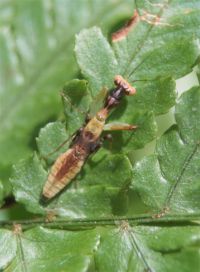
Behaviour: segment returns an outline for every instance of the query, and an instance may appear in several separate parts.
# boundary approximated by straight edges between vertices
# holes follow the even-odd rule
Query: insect
[[[47,201],[54,197],[58,193],[79,173],[86,160],[89,156],[91,154],[98,150],[102,144],[102,138],[100,137],[103,131],[105,124],[105,122],[111,110],[119,104],[121,99],[126,95],[133,95],[136,93],[136,89],[129,84],[122,76],[118,75],[113,79],[116,87],[110,91],[106,97],[103,107],[97,112],[95,116],[88,121],[85,126],[78,131],[70,147],[66,152],[61,154],[56,160],[51,168],[46,182],[43,189],[42,194],[42,199]],[[136,126],[127,124],[121,124],[119,125],[115,124],[111,125],[110,123],[109,130],[131,130],[136,128]]]

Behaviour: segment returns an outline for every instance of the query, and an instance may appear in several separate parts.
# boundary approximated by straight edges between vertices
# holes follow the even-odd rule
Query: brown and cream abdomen
[[[60,155],[55,162],[51,169],[47,180],[43,189],[42,193],[45,198],[49,199],[53,197],[65,187],[80,171],[84,163],[86,154],[84,150],[79,148],[79,146],[71,148],[66,152]]]

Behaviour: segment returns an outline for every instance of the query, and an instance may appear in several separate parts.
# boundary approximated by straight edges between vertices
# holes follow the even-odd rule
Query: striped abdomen
[[[52,198],[66,186],[78,173],[81,169],[88,156],[93,152],[94,152],[99,142],[99,137],[101,134],[105,123],[105,119],[108,113],[106,109],[102,109],[102,110],[98,112],[96,116],[90,120],[84,128],[82,132],[78,137],[75,144],[66,152],[60,155],[57,159],[53,165],[51,169],[47,180],[43,189],[42,195],[47,199]]]
[[[85,158],[87,155],[84,149],[81,149],[79,146],[75,145],[75,146],[59,156],[55,162],[51,169],[47,180],[43,189],[43,193],[42,193],[45,198],[49,199],[53,197],[59,192],[77,175],[81,169],[85,161]]]

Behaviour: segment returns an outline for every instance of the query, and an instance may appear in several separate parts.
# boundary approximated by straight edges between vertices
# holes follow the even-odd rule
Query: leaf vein
[[[166,198],[166,200],[164,204],[164,208],[169,206],[169,204],[176,190],[176,189],[180,183],[185,172],[189,164],[197,151],[200,144],[200,143],[197,143],[192,151],[186,158],[184,162],[181,170],[179,175],[176,177],[175,182],[171,188]]]
[[[26,267],[25,257],[23,249],[22,242],[20,234],[16,234],[16,238],[19,252],[19,256],[21,260],[20,261],[21,266],[22,270],[22,272],[28,272],[27,265]]]
[[[148,262],[145,257],[145,255],[141,249],[138,242],[137,241],[136,236],[135,236],[133,231],[131,231],[131,242],[133,246],[133,248],[134,248],[139,259],[141,259],[145,267],[148,272],[152,272],[154,271],[150,266]]]
[[[126,68],[124,72],[124,76],[128,78],[139,68],[143,61],[140,62],[135,69],[133,69],[128,75],[128,70],[130,66],[137,54],[141,51],[145,44],[148,37],[153,29],[154,29],[155,25],[153,23],[149,28],[146,34],[141,42],[138,46],[135,52],[131,58],[130,58],[129,62],[126,66]],[[169,5],[171,1],[169,1],[162,7],[164,8],[161,8],[159,13],[158,14],[159,18],[160,16],[160,19],[163,13]],[[138,13],[139,14],[138,8],[137,7],[136,0],[135,1],[135,6]]]

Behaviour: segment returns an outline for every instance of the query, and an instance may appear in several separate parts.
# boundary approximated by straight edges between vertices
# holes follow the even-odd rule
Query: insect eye
[[[134,87],[130,86],[126,89],[125,90],[126,95],[129,95],[130,96],[135,94],[136,93],[136,89]]]
[[[121,75],[117,75],[116,77],[115,75],[114,81],[115,85],[119,87],[123,88],[123,91],[124,89],[126,95],[134,95],[136,93],[136,89],[127,82]]]

